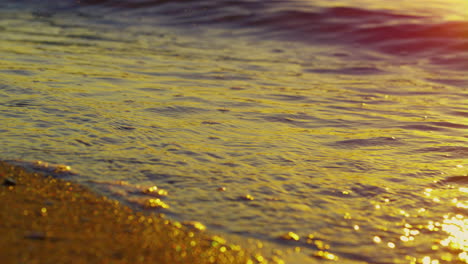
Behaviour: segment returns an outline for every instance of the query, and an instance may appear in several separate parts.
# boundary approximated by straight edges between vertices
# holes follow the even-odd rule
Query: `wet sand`
[[[28,172],[21,168],[4,162],[0,162],[0,258],[2,263],[169,263],[256,263],[263,262],[261,257],[238,246],[227,242],[221,238],[154,215],[149,215],[133,211],[115,201],[98,195],[83,186],[48,176]]]

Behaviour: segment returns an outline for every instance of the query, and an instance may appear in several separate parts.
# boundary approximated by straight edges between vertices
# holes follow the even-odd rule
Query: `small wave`
[[[449,176],[432,184],[431,186],[434,187],[440,187],[448,185],[460,185],[465,186],[463,185],[468,185],[468,176]]]
[[[432,147],[419,149],[418,152],[427,153],[435,152],[444,153],[450,157],[455,158],[468,158],[468,147],[458,146],[440,146],[436,147]]]
[[[165,107],[154,107],[145,109],[145,111],[167,116],[176,116],[194,114],[206,111],[205,109],[195,107],[179,106],[167,106]]]
[[[449,122],[428,122],[423,124],[421,123],[416,123],[407,125],[399,126],[402,128],[410,130],[429,131],[447,131],[451,129],[468,129],[468,125],[461,124]]]
[[[24,107],[37,106],[36,102],[33,100],[11,100],[13,101],[4,102],[6,103],[1,103],[0,105],[4,105],[8,107]]]
[[[320,42],[330,44],[340,44],[351,45],[358,44],[362,47],[372,48],[382,52],[403,56],[422,56],[429,57],[432,63],[440,65],[453,65],[457,67],[465,67],[468,55],[468,22],[464,21],[454,22],[432,22],[430,17],[401,15],[383,11],[363,10],[365,9],[340,7],[325,9],[318,12],[289,11],[273,14],[271,17],[248,23],[249,26],[256,25],[265,25],[275,30],[279,30],[289,37],[293,36],[298,40],[310,42]],[[449,56],[457,51],[457,57]]]
[[[351,187],[351,191],[352,191],[362,197],[372,197],[383,194],[387,193],[387,191],[383,188],[376,186],[364,184],[355,184],[355,186]]]
[[[459,123],[443,122],[432,122],[433,125],[441,127],[455,128],[460,129],[468,129],[468,125],[458,124]]]
[[[403,144],[401,140],[399,140],[394,137],[373,137],[375,138],[361,139],[354,139],[339,141],[333,143],[332,146],[343,148],[353,148],[368,147],[381,146],[398,145]]]
[[[81,0],[80,2],[81,4],[90,5],[102,5],[118,7],[123,8],[144,8],[156,6],[166,3],[175,2],[183,3],[184,2],[193,2],[190,0],[136,0],[128,0],[124,1],[108,0]]]
[[[468,112],[460,111],[455,111],[450,114],[457,116],[464,117],[468,118]]]
[[[28,161],[22,160],[16,159],[18,160],[6,160],[4,161],[15,165],[20,166],[28,170],[35,172],[45,173],[47,175],[53,175],[54,177],[63,178],[70,175],[75,175],[78,173],[74,170],[72,170],[70,166],[62,164],[54,164],[38,160],[36,161]]]
[[[375,67],[348,67],[350,68],[330,69],[315,69],[307,70],[305,71],[311,72],[325,74],[335,74],[354,75],[358,74],[360,75],[364,75],[381,74],[385,72]]]
[[[442,84],[447,85],[461,87],[466,87],[468,84],[468,80],[455,79],[441,78],[429,78],[426,80],[433,82]]]
[[[434,126],[422,124],[411,124],[413,125],[408,125],[400,126],[400,128],[402,128],[410,130],[429,131],[446,131],[447,129],[445,128]]]

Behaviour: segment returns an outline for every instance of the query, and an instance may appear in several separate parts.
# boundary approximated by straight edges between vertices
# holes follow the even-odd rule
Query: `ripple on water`
[[[24,107],[37,106],[39,105],[36,100],[30,99],[25,99],[21,100],[13,100],[2,103],[0,104],[9,107]]]
[[[176,105],[178,106],[170,106],[158,107],[146,108],[145,111],[159,114],[167,116],[181,116],[185,115],[196,114],[207,111],[206,109],[196,107],[186,106]]]
[[[361,139],[353,139],[338,141],[335,142],[330,144],[331,146],[339,148],[358,148],[364,147],[387,146],[397,146],[402,145],[404,144],[403,140],[398,139],[394,137],[371,137],[373,138]]]
[[[468,112],[460,111],[453,111],[451,112],[448,113],[456,116],[468,118]]]
[[[457,158],[455,159],[464,158],[468,158],[468,147],[462,146],[439,146],[435,147],[428,147],[419,149],[416,151],[423,153],[444,153],[444,156],[448,158]]]
[[[461,124],[457,123],[447,122],[432,122],[430,123],[436,126],[443,127],[444,127],[460,129],[468,129],[468,125]]]
[[[333,74],[354,75],[356,74],[363,75],[383,74],[386,72],[376,67],[348,67],[350,68],[329,69],[307,69],[304,71],[309,72],[324,74]]]
[[[436,131],[440,132],[444,131],[448,131],[448,129],[443,127],[434,126],[423,124],[412,124],[408,125],[404,125],[399,127],[401,128],[410,130],[429,131]]]
[[[437,182],[437,184],[441,184],[445,185],[452,184],[457,184],[464,185],[468,184],[468,176],[449,176],[451,177],[447,177]]]

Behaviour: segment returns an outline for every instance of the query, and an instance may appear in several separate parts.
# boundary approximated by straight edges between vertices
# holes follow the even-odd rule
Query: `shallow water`
[[[142,210],[160,211],[140,208],[145,197],[133,190],[138,186],[156,186],[168,190],[170,196],[162,198],[170,207],[161,211],[174,219],[200,221],[215,230],[276,243],[280,247],[302,247],[303,263],[338,257],[340,263],[468,263],[468,192],[467,188],[468,128],[468,79],[466,75],[468,52],[468,25],[465,1],[440,1],[395,5],[361,1],[274,1],[268,4],[260,1],[126,1],[43,2],[3,1],[0,5],[0,104],[2,160],[22,160],[27,167],[35,160],[71,165],[74,173],[59,176],[82,183]],[[284,241],[278,237],[292,231],[302,237],[299,241]]]

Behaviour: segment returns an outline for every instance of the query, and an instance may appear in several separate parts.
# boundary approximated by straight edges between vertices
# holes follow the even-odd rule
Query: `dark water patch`
[[[198,153],[194,151],[189,150],[173,149],[168,149],[168,151],[169,151],[176,154],[183,156],[196,157],[200,157],[201,155],[201,153]]]
[[[146,111],[163,115],[168,116],[175,116],[184,115],[197,114],[201,112],[207,111],[206,109],[194,107],[182,106],[168,106],[166,107],[160,107],[146,108],[145,111]]]
[[[384,179],[391,182],[399,183],[403,183],[407,180],[403,178],[388,177]]]
[[[110,143],[111,144],[117,144],[115,145],[122,143],[122,140],[118,138],[112,137],[102,137],[101,136],[100,141],[105,143],[106,144]]]
[[[413,125],[408,125],[400,126],[400,128],[411,130],[428,131],[447,131],[447,129],[445,128],[440,127],[436,126],[427,125],[421,124],[411,124]]]
[[[375,170],[379,170],[376,167],[365,161],[351,160],[343,160],[345,161],[340,161],[332,162],[334,163],[328,165],[324,165],[325,168],[336,169],[341,170],[339,171],[354,172],[361,173],[365,172],[367,173]]]
[[[436,126],[443,127],[453,128],[462,129],[468,129],[468,125],[459,124],[455,123],[447,122],[432,122],[430,123]]]
[[[430,58],[430,62],[435,65],[440,66],[447,68],[462,69],[466,69],[468,66],[468,61],[466,60],[466,56],[459,56],[455,55],[456,53],[460,54],[460,51],[455,53],[448,53],[435,57]],[[457,79],[452,80],[450,79],[430,79],[433,81],[440,83],[447,84],[460,87],[460,85],[464,85],[464,81]],[[464,48],[458,46],[457,50],[468,50],[468,43]]]
[[[8,74],[13,74],[27,76],[32,76],[37,74],[31,71],[25,70],[17,70],[11,69],[7,69],[5,70],[1,70],[0,72]]]
[[[231,87],[228,89],[238,91],[242,90],[246,90],[248,88],[242,87]]]
[[[383,188],[377,186],[366,184],[355,184],[354,186],[350,188],[352,192],[353,192],[361,197],[373,197],[379,195],[381,195],[387,193],[387,191]]]
[[[89,118],[82,116],[72,116],[65,120],[67,122],[78,124],[94,124],[99,122],[97,121],[97,116],[91,116],[94,118]]]
[[[307,122],[295,119],[289,115],[274,115],[272,116],[267,116],[263,118],[265,120],[271,122],[278,123],[282,123],[290,125],[292,125],[305,128],[310,126],[311,125]]]
[[[92,144],[80,139],[75,139],[75,141],[81,144],[90,147],[88,146],[92,146]]]
[[[117,130],[124,131],[132,131],[137,129],[136,127],[128,122],[121,121],[119,122],[111,122],[110,126],[113,128]]]
[[[186,186],[188,182],[192,182],[197,181],[197,177],[184,176],[172,174],[162,173],[158,173],[153,171],[147,170],[141,170],[140,172],[148,179],[152,181],[160,183],[162,185],[167,185],[182,186],[180,187]]]
[[[468,147],[458,146],[440,146],[436,147],[431,147],[418,149],[417,151],[423,153],[434,153],[432,152],[441,153],[445,153],[445,157],[457,158],[468,158]]]
[[[132,43],[135,41],[131,40],[126,40],[119,38],[113,38],[109,37],[104,34],[100,34],[99,32],[94,32],[96,33],[90,33],[86,34],[82,33],[83,34],[71,33],[65,33],[65,35],[69,40],[82,41],[93,43],[97,45],[101,44],[105,42],[108,42],[108,44],[112,44],[120,42],[121,43]]]
[[[202,121],[201,124],[206,125],[218,125],[223,123],[216,121],[215,121]]]
[[[177,150],[183,147],[179,144],[175,143],[163,143],[161,144],[159,145],[161,146],[156,145],[156,147],[159,147],[164,148],[169,151]]]
[[[269,122],[276,122],[288,124],[300,127],[315,127],[317,123],[322,123],[325,127],[326,123],[329,123],[333,121],[329,121],[301,112],[299,112],[295,114],[276,114],[264,115],[260,118]]]
[[[362,97],[361,106],[372,105],[396,105],[400,103],[392,100],[387,100],[387,99],[376,96],[370,95],[363,95]],[[381,112],[390,112],[385,110]]]
[[[155,165],[161,164],[159,163],[161,162],[153,161],[148,161],[150,160],[143,161],[133,157],[124,158],[120,157],[120,158],[116,157],[110,158],[104,157],[106,158],[96,158],[96,161],[100,162],[101,164],[105,164],[104,166],[108,169],[112,171],[116,171],[125,172],[130,170],[130,167],[134,167],[137,168],[140,166],[148,164]],[[82,140],[77,139],[76,142],[80,141],[85,145],[90,143]],[[93,142],[92,145],[95,145],[98,144]]]
[[[277,94],[271,94],[267,96],[270,98],[276,99],[282,101],[303,101],[308,99],[308,97],[307,96],[295,95]]]
[[[240,166],[242,165],[231,162],[225,162],[220,164],[226,166],[233,168],[238,167],[242,167]]]
[[[207,152],[203,153],[213,158],[218,159],[224,159],[224,157],[222,157],[222,156],[215,153]]]
[[[186,3],[195,2],[192,0],[177,0],[173,1],[165,0],[127,0],[123,1],[113,0],[81,0],[80,3],[86,5],[102,5],[123,8],[129,8],[133,9],[144,8],[152,7],[167,3]]]
[[[446,95],[442,92],[438,92],[423,90],[410,91],[404,90],[392,90],[387,92],[388,95],[392,95],[411,96],[439,96],[443,94]]]
[[[444,184],[442,185],[451,184],[468,185],[468,176],[451,176],[439,181],[438,180],[438,184]]]
[[[9,107],[22,107],[39,106],[37,105],[35,100],[25,99],[27,100],[13,100],[0,104]]]
[[[35,122],[35,126],[41,128],[46,128],[57,127],[63,124],[60,122],[56,122],[41,120],[36,120]]]
[[[360,92],[367,93],[373,93],[381,98],[387,96],[391,95],[398,96],[435,96],[446,95],[445,91],[441,92],[437,91],[433,91],[435,87],[427,85],[410,81],[405,81],[393,80],[387,82],[385,88],[371,88],[351,87],[347,87],[347,89]],[[413,88],[417,87],[420,89],[416,90]]]
[[[187,101],[192,102],[205,103],[209,105],[213,103],[212,102],[203,98],[194,96],[186,96],[183,94],[177,94],[173,96],[173,100],[176,101]],[[195,108],[199,110],[197,111],[201,111],[204,109],[200,108]],[[195,110],[194,108],[193,110]]]
[[[429,81],[443,84],[448,85],[459,87],[467,87],[468,85],[468,80],[456,79],[437,78],[428,78],[427,80]],[[465,50],[468,50],[468,46],[467,49]]]
[[[75,112],[74,112],[72,108],[68,109],[62,109],[58,107],[41,107],[40,110],[44,113],[54,115],[57,117],[65,118],[71,115],[75,115],[77,113]]]
[[[9,111],[1,111],[3,116],[5,117],[12,118],[16,118],[20,119],[25,117],[28,114],[22,113],[11,113],[11,111],[7,110]]]
[[[374,138],[360,139],[353,139],[334,142],[335,143],[329,144],[332,146],[340,148],[356,148],[365,147],[386,146],[398,146],[403,144],[405,143],[401,140],[394,137],[372,137]]]
[[[460,111],[455,111],[448,113],[456,116],[458,116],[468,118],[468,112]]]
[[[463,187],[468,186],[468,175],[458,175],[456,176],[452,176],[446,177],[435,182],[431,184],[430,183],[430,187],[439,189],[448,188],[452,191],[454,187]]]
[[[386,72],[384,71],[383,71],[376,67],[352,67],[348,68],[330,69],[307,69],[303,71],[310,72],[324,74],[335,74],[354,75],[358,74],[361,75],[365,75],[382,74]]]
[[[168,89],[156,88],[144,87],[146,88],[138,88],[138,90],[149,92],[166,92],[167,90]]]
[[[71,41],[61,40],[40,40],[26,39],[22,39],[21,42],[23,43],[27,43],[35,45],[43,45],[43,47],[59,46],[66,47],[74,47],[78,46],[83,47],[94,47],[95,45],[90,43],[80,42],[69,40]]]
[[[270,160],[273,164],[280,164],[284,166],[294,166],[295,164],[294,160],[278,155],[279,156],[271,156],[266,159]]]
[[[136,129],[136,127],[128,126],[120,125],[122,126],[117,126],[116,129],[119,130],[127,131],[131,131]]]

